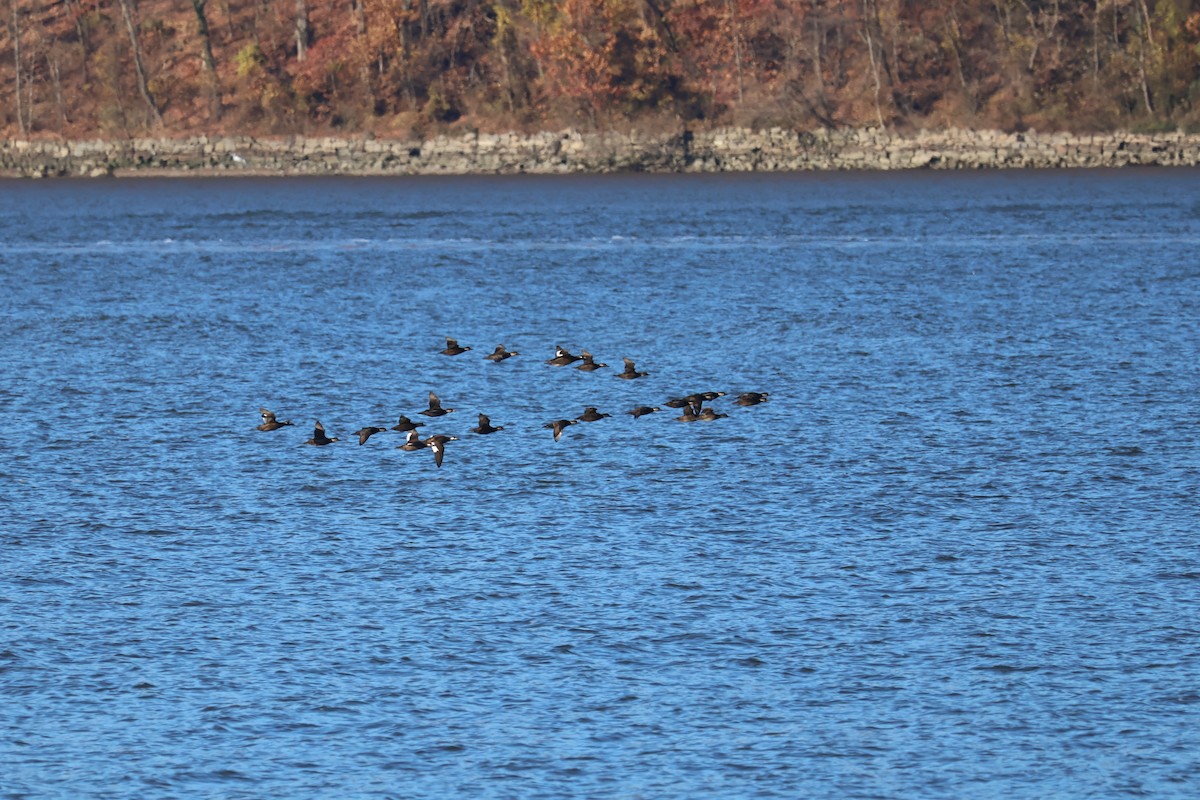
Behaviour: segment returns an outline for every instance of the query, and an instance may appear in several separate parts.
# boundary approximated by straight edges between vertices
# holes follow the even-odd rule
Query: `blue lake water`
[[[5,423],[0,472],[0,798],[663,798],[897,798],[1194,797],[1200,794],[1200,359],[1200,172],[1119,172],[527,178],[4,182],[0,186],[0,405]],[[421,433],[454,434],[441,469],[390,430],[359,446],[354,430],[394,424],[400,413],[428,423]],[[681,424],[673,408],[634,421],[628,409],[707,389],[729,393],[710,404],[728,418]],[[610,365],[591,374],[544,364],[558,344]],[[590,404],[613,416],[568,428],[556,443],[543,423],[577,416]],[[418,416],[431,390],[456,412],[437,420]],[[296,425],[258,432],[260,405]],[[742,391],[770,391],[769,403],[739,408],[730,400]],[[468,432],[482,411],[505,430],[486,437]],[[481,358],[501,342],[521,354],[497,365]],[[337,444],[305,447],[318,418]],[[448,335],[475,349],[455,357],[438,355]],[[624,356],[649,376],[616,380]]]

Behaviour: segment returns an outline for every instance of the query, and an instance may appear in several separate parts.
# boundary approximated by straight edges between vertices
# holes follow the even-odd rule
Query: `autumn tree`
[[[118,0],[124,24],[129,36],[131,51],[137,82],[138,90],[155,127],[162,127],[162,117],[155,99],[149,87],[143,60],[141,46],[137,33],[134,17],[133,0]]]
[[[594,123],[604,118],[673,109],[690,97],[681,71],[682,63],[678,40],[674,39],[672,16],[658,5],[637,0],[605,0],[593,3],[586,0],[563,0],[546,19],[541,35],[530,45],[550,95],[562,97]]]
[[[191,0],[7,0],[0,29],[0,85],[7,135],[122,136],[157,130],[174,135],[205,129],[267,133],[370,130],[421,135],[441,129],[586,126],[738,125],[935,127],[949,125],[1020,129],[1200,126],[1200,0],[829,0],[234,0]]]
[[[24,99],[22,82],[25,71],[25,65],[22,57],[21,42],[23,35],[20,16],[18,12],[16,0],[9,0],[8,30],[11,46],[15,89],[14,90],[15,107],[19,131],[22,136],[28,135],[29,125],[24,107]]]

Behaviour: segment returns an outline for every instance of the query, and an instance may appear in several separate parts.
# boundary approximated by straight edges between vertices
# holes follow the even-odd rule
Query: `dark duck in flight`
[[[479,425],[470,431],[478,434],[490,434],[504,429],[504,425],[496,427],[491,425],[490,418],[486,415],[482,413],[478,415]]]
[[[542,427],[553,430],[554,440],[558,441],[561,437],[564,429],[571,425],[577,424],[577,420],[572,420],[560,419],[546,424]]]
[[[414,430],[418,427],[424,426],[426,423],[413,422],[406,415],[400,415],[397,425],[391,427],[393,431],[406,432]]]
[[[445,450],[445,446],[447,442],[457,440],[458,437],[441,435],[436,435],[429,437],[426,441],[426,446],[433,450],[435,459],[435,464],[439,469],[442,464]]]
[[[397,448],[409,452],[420,450],[428,446],[426,441],[420,439],[419,432],[414,429],[408,431],[406,441]]]
[[[446,336],[446,348],[439,353],[443,355],[454,356],[473,349],[470,347],[461,347],[455,339]]]
[[[597,421],[612,415],[604,413],[599,413],[596,407],[586,407],[583,413],[575,419],[579,421],[586,422]]]
[[[583,363],[575,367],[582,371],[593,371],[609,366],[605,363],[596,363],[592,354],[586,350],[582,350],[581,356]]]
[[[331,438],[327,436],[324,428],[320,421],[316,421],[312,438],[306,441],[307,445],[321,446],[330,444],[339,440],[338,437]]]
[[[374,434],[384,432],[387,428],[369,426],[360,429],[355,433],[359,438],[359,442],[360,446],[366,443],[367,440]]]
[[[556,346],[555,357],[546,361],[548,365],[561,366],[569,364],[580,359],[582,357],[573,355],[560,346]]]
[[[628,358],[623,359],[625,367],[623,372],[616,374],[616,377],[623,379],[634,379],[647,376],[648,372],[641,372],[636,370],[634,361]]]
[[[256,430],[263,431],[273,431],[285,426],[290,426],[294,424],[290,421],[278,421],[274,412],[270,411],[265,408],[260,408],[260,413],[263,423],[256,427]]]
[[[519,353],[514,351],[507,351],[503,344],[499,344],[491,354],[484,356],[485,359],[497,363],[513,356],[519,355]]]
[[[765,392],[746,392],[739,395],[734,404],[740,406],[752,406],[769,401],[769,393]]]
[[[426,416],[437,417],[451,413],[455,410],[451,408],[447,409],[442,408],[440,398],[434,392],[430,391],[428,396],[429,408],[418,413]]]

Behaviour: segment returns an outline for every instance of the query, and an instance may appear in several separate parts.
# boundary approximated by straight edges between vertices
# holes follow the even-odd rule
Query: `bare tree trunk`
[[[1053,53],[1057,56],[1061,51],[1061,40],[1056,32],[1059,22],[1060,7],[1057,1],[1051,4],[1052,13],[1047,15],[1046,9],[1039,4],[1036,9],[1026,0],[1020,0],[1021,4],[1025,8],[1027,24],[1033,38],[1034,45],[1029,58],[1027,68],[1031,73],[1035,66],[1043,42],[1048,42],[1054,45]]]
[[[22,76],[21,35],[20,22],[16,0],[9,0],[10,20],[9,28],[12,44],[15,74],[15,86],[16,108],[20,134],[24,137],[29,133],[23,108],[22,93]]]
[[[508,52],[512,35],[511,28],[512,21],[506,9],[497,7],[496,31],[492,39],[492,44],[500,59],[505,78],[504,83],[504,98],[510,114],[515,113],[516,105],[516,98],[514,72]]]
[[[672,52],[679,52],[679,43],[669,22],[666,14],[660,4],[654,0],[644,0],[645,7],[652,13],[652,19],[647,19],[648,27],[655,29],[661,29],[665,36],[669,47]]]
[[[957,76],[972,115],[976,113],[978,109],[977,101],[966,79],[964,61],[961,50],[961,29],[957,16],[957,2],[951,3],[949,20],[947,24],[948,35],[954,59]]]
[[[367,56],[369,44],[367,36],[368,26],[364,5],[364,0],[350,0],[351,8],[354,16],[359,49],[362,60],[359,77],[369,105],[368,111],[373,114],[375,110],[375,91],[371,77],[371,69],[370,60]]]
[[[505,82],[506,86],[504,94],[505,100],[510,114],[515,114],[516,104],[516,96],[514,85],[513,69],[507,53],[507,49],[505,43],[501,42],[498,48],[501,62],[505,75]]]
[[[825,73],[830,64],[825,52],[829,31],[829,20],[825,15],[814,13],[809,21],[812,45],[810,55],[813,81],[811,93],[805,86],[803,101],[806,111],[823,126],[829,128],[837,127],[835,118],[837,114],[830,106],[827,85],[825,79]]]
[[[1152,43],[1154,38],[1151,19],[1145,0],[1139,0],[1139,6],[1146,28],[1146,41]]]
[[[221,0],[220,4],[225,15],[226,27],[226,42],[230,42],[234,41],[236,37],[233,24],[233,14],[229,0]]]
[[[149,88],[144,68],[140,45],[133,20],[130,5],[131,0],[119,0],[123,18],[130,39],[139,91],[150,113],[152,123],[155,128],[162,127],[163,121],[155,100]]]
[[[399,25],[401,44],[401,53],[399,63],[403,76],[404,93],[410,107],[416,107],[416,95],[415,84],[412,77],[412,69],[410,65],[410,59],[412,47],[412,40],[407,13]],[[403,11],[408,12],[412,10],[412,0],[403,0]],[[424,13],[420,13],[421,23],[424,27]],[[422,8],[424,8],[424,0],[422,0]]]
[[[868,49],[870,63],[874,86],[874,103],[878,122],[881,127],[885,127],[881,108],[880,97],[882,87],[879,74],[879,68],[876,57],[870,21],[867,17],[865,4],[864,7],[863,22],[864,36]]]
[[[1138,53],[1139,70],[1140,82],[1147,113],[1153,114],[1154,110],[1151,100],[1146,69],[1146,53],[1147,45],[1151,43],[1150,38],[1152,34],[1149,17],[1143,0],[1138,3],[1139,27],[1140,31]]]
[[[207,0],[191,0],[197,18],[198,32],[201,42],[201,61],[206,72],[211,78],[215,76],[215,62],[212,49],[209,26],[205,11]]]
[[[1001,28],[1006,45],[1011,45],[1011,20],[1006,6],[1002,8],[1000,4],[997,0],[993,0],[993,7],[996,13],[997,21],[1001,24]]]
[[[814,18],[812,25],[813,42],[812,57],[812,63],[814,76],[820,100],[823,104],[825,96],[825,87],[823,73],[822,53],[824,34],[823,30]]]
[[[31,43],[34,48],[27,48],[26,60],[30,65],[24,82],[25,90],[26,127],[32,134],[36,125],[35,114],[36,110],[35,97],[36,80],[33,65],[38,61],[38,54],[36,48],[37,44],[36,40]]]
[[[401,42],[401,57],[407,61],[411,44],[411,37],[409,29],[409,22],[407,14],[412,9],[412,0],[403,0],[402,8],[406,15],[398,21],[398,25]]]
[[[1060,19],[1060,4],[1058,0],[1054,0],[1052,4],[1052,13],[1049,22],[1044,26],[1046,37],[1052,42],[1053,46],[1054,60],[1058,61],[1061,56],[1062,50],[1062,37],[1058,31]]]
[[[726,0],[726,11],[733,27],[733,36],[736,76],[739,107],[743,106],[744,101],[743,82],[742,56],[741,49],[740,20],[736,11],[732,7],[731,0]]]
[[[191,0],[197,20],[197,32],[200,39],[201,49],[201,60],[208,84],[208,101],[210,118],[216,118],[220,116],[220,109],[221,105],[219,80],[216,70],[212,47],[212,40],[209,24],[205,10],[207,0]]]
[[[305,61],[307,48],[311,36],[308,17],[307,0],[296,0],[295,34],[297,49],[297,61],[301,62]]]
[[[269,17],[269,10],[264,8],[260,5],[253,6],[253,20],[251,33],[252,41],[255,45],[261,46],[262,42],[260,36],[259,31],[264,17]],[[231,43],[237,41],[237,34],[233,28],[232,21],[230,21],[230,29],[229,40]]]
[[[886,85],[893,109],[908,111],[908,106],[903,98],[896,90],[897,81],[893,71],[892,65],[896,60],[896,34],[897,24],[890,25],[890,35],[886,35],[877,0],[866,0],[866,7],[870,14],[870,19],[866,22],[874,31],[874,38],[878,39],[878,43],[876,56],[878,63],[878,71],[882,78],[879,82]],[[885,38],[891,46],[891,57],[888,49],[885,45]]]
[[[90,38],[87,28],[83,22],[83,15],[79,5],[79,0],[65,0],[74,20],[74,25],[81,52],[81,66],[84,84],[90,83],[89,63],[90,45]]]
[[[118,90],[114,94],[119,114],[119,119],[122,131],[124,132],[125,138],[132,138],[132,132],[130,129],[130,112],[126,107],[124,101],[124,94]]]
[[[62,90],[61,77],[61,70],[59,61],[60,51],[56,46],[46,53],[46,62],[48,71],[51,78],[54,91],[58,123],[58,132],[61,137],[67,121],[66,108]]]

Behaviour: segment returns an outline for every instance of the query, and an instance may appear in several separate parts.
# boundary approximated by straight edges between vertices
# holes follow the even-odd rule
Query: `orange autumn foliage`
[[[258,0],[123,0],[135,32],[131,37],[118,0],[8,0],[0,33],[0,125],[4,136],[110,137],[234,132],[256,134],[372,132],[381,135],[425,134],[443,129],[526,130],[574,126],[666,128],[718,125],[973,127],[1061,129],[1200,128],[1200,0],[1087,0],[1073,4],[1010,0],[674,0],[320,0],[268,3]],[[140,59],[145,83],[134,77]]]

